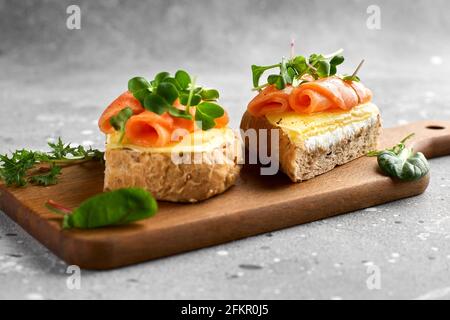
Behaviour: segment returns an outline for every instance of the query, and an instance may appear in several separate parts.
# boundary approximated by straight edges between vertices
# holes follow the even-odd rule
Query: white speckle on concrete
[[[229,252],[228,254],[228,251],[224,250],[220,250],[216,252],[217,255],[222,256],[228,256]]]
[[[434,65],[440,65],[444,62],[443,61],[442,57],[438,56],[433,56],[431,57],[430,58],[430,63]]]
[[[89,140],[86,140],[82,142],[82,145],[85,146],[89,146],[93,145],[93,142]]]
[[[29,293],[26,295],[26,299],[31,300],[42,300],[44,299],[42,295],[38,293]]]
[[[432,98],[436,96],[436,93],[432,91],[426,91],[425,93],[425,97],[430,98]]]
[[[435,252],[439,251],[440,250],[436,247],[431,247],[431,250]]]
[[[366,208],[364,211],[370,212],[374,212],[378,211],[377,208],[372,208],[374,207],[370,208]]]
[[[274,258],[273,261],[275,263],[277,263],[281,261],[281,259],[279,258]]]
[[[343,300],[342,297],[338,296],[333,296],[329,299],[334,300]]]
[[[395,263],[398,261],[395,259],[388,259],[388,262],[391,263]]]
[[[317,252],[312,252],[311,255],[315,257],[318,255]]]
[[[395,252],[391,254],[391,257],[394,258],[399,258],[400,256],[400,254]]]
[[[417,237],[422,240],[424,241],[427,240],[430,235],[429,233],[420,233]]]
[[[450,295],[450,287],[445,287],[443,288],[437,289],[426,293],[416,298],[415,300],[436,300],[436,299],[445,297],[449,295]]]
[[[274,294],[279,295],[281,292],[281,290],[279,289],[275,289],[274,292]]]
[[[81,134],[84,135],[89,135],[93,134],[93,131],[91,130],[85,130],[81,131]]]

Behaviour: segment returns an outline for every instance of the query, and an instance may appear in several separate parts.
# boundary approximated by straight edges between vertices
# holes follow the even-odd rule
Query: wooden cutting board
[[[258,168],[254,166],[244,167],[238,184],[225,193],[198,204],[177,204],[160,202],[160,209],[156,217],[130,225],[92,230],[61,230],[61,218],[48,211],[43,205],[49,198],[69,207],[77,207],[83,200],[102,191],[104,168],[98,163],[66,168],[58,185],[47,187],[6,188],[0,185],[0,208],[34,237],[68,263],[91,269],[109,269],[230,241],[340,214],[419,194],[425,191],[429,182],[429,176],[415,182],[401,182],[382,175],[374,158],[363,157],[306,182],[294,184],[282,174],[275,176],[260,176]],[[450,122],[436,121],[425,121],[384,130],[381,142],[382,147],[390,147],[413,131],[417,135],[408,143],[431,158],[450,154]]]

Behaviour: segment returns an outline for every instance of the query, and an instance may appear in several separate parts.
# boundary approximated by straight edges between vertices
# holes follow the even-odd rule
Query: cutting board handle
[[[415,151],[420,151],[428,158],[433,158],[443,156],[450,155],[450,121],[434,120],[428,120],[424,121],[416,122],[397,127],[392,130],[392,134],[396,134],[397,142],[411,133],[416,133],[407,144],[408,146],[412,146]],[[381,145],[384,147],[392,147],[382,140]]]

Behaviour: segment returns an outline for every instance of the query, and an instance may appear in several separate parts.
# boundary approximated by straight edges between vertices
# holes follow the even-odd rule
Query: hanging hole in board
[[[441,130],[445,129],[445,127],[437,125],[430,125],[426,127],[427,129],[436,130]]]

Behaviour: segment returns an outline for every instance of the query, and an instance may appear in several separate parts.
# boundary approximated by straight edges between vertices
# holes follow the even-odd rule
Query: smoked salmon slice
[[[141,113],[130,117],[126,124],[125,135],[127,142],[136,145],[144,147],[160,147],[168,145],[171,141],[171,138],[174,127],[174,119],[167,113],[160,115],[150,111],[145,111]]]
[[[196,124],[195,119],[195,107],[190,107],[191,120],[179,117],[172,116],[166,112],[161,115],[155,113],[144,109],[140,102],[128,91],[126,91],[110,104],[101,116],[98,123],[101,131],[108,135],[116,132],[110,123],[110,118],[118,113],[124,108],[129,107],[133,110],[134,115],[130,117],[126,123],[125,130],[125,139],[128,143],[143,147],[161,147],[166,146],[174,142],[179,142],[186,135],[199,129]],[[214,119],[217,128],[225,128],[230,120],[226,111],[222,117]],[[174,103],[174,107],[184,111],[185,106],[181,105],[177,99]]]
[[[248,105],[248,110],[250,114],[256,117],[260,117],[270,112],[282,112],[290,110],[289,101],[289,94],[283,90],[278,90],[274,85],[270,85],[260,92],[256,97],[252,99]],[[286,88],[289,89],[290,87]]]
[[[370,101],[372,97],[372,92],[359,82],[345,81],[337,77],[329,77],[305,83],[293,89],[289,97],[289,104],[292,109],[299,113],[304,113],[308,114],[318,112],[335,109],[349,110],[356,106]]]
[[[118,113],[124,108],[129,107],[132,109],[134,114],[138,114],[144,111],[144,109],[140,102],[135,98],[131,92],[127,91],[122,94],[109,105],[105,110],[101,116],[98,122],[99,127],[102,132],[106,134],[114,133],[114,129],[110,123],[110,118],[114,116]]]

